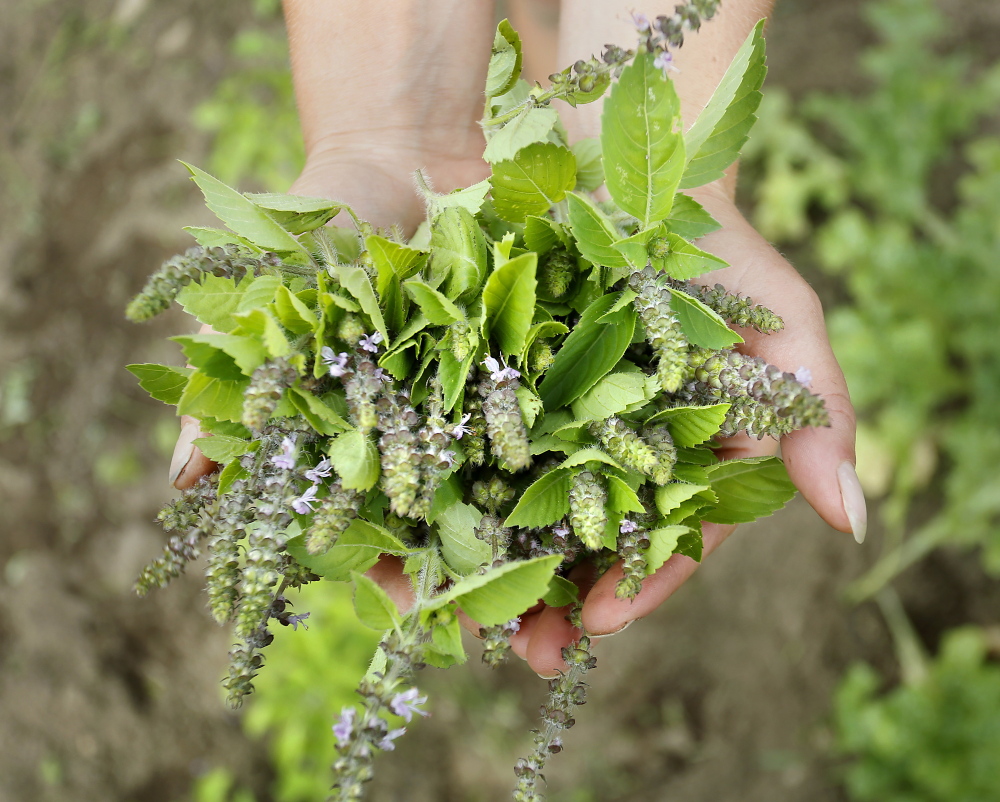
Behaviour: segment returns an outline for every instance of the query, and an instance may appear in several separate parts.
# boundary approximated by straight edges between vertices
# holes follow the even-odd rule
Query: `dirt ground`
[[[237,716],[222,707],[218,684],[230,638],[210,620],[196,576],[140,601],[130,591],[135,574],[163,543],[152,517],[169,494],[165,473],[174,422],[161,406],[148,400],[121,366],[134,361],[175,361],[174,349],[163,338],[189,325],[174,312],[143,328],[125,322],[122,309],[150,271],[188,242],[180,226],[208,224],[208,214],[175,159],[203,162],[210,142],[191,123],[191,110],[231,67],[228,44],[245,15],[244,4],[141,0],[5,0],[0,18],[0,685],[0,802],[180,802],[198,774],[214,764],[231,767],[266,802],[269,773],[265,747],[244,737]],[[778,802],[841,800],[826,718],[831,690],[847,665],[864,657],[892,675],[892,647],[874,607],[847,608],[840,593],[878,555],[878,528],[863,547],[827,527],[799,500],[769,521],[746,527],[657,615],[600,644],[590,701],[548,774],[555,802],[755,800]],[[440,802],[505,799],[516,757],[542,697],[542,683],[518,664],[493,673],[472,665],[461,681],[437,671],[424,681],[435,711],[383,766],[369,799]],[[813,87],[861,86],[854,55],[870,38],[859,21],[860,0],[834,4],[784,0],[774,17],[769,44],[772,83],[799,94]],[[907,608],[930,646],[945,627],[963,621],[988,621],[1000,604],[1000,587],[983,579],[968,556],[942,555],[908,573],[899,586]],[[1000,9],[985,9],[952,1],[965,40],[996,48]]]

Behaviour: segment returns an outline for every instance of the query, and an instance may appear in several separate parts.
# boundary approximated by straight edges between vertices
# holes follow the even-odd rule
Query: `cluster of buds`
[[[648,264],[643,270],[632,273],[629,279],[629,287],[638,294],[633,303],[643,324],[646,337],[657,359],[657,375],[661,386],[665,392],[672,393],[678,390],[684,378],[688,345],[679,321],[671,306],[671,295],[666,283],[670,280],[666,275],[658,273]]]
[[[622,560],[623,577],[616,585],[615,594],[617,598],[625,598],[634,599],[641,590],[642,582],[645,577],[648,565],[645,554],[650,546],[650,541],[644,530],[633,521],[626,519],[620,524],[617,551]]]
[[[635,471],[652,478],[658,484],[665,484],[670,480],[671,474],[670,465],[664,466],[658,458],[656,450],[646,442],[627,424],[615,415],[601,421],[595,421],[588,424],[588,429],[612,458]]]
[[[462,443],[467,463],[472,467],[481,467],[486,461],[486,421],[483,412],[482,400],[476,393],[467,391],[465,395],[463,422],[464,429]]]
[[[656,66],[667,71],[671,68],[671,49],[679,48],[684,44],[685,31],[698,31],[702,23],[713,18],[718,11],[720,0],[692,0],[688,3],[676,5],[672,15],[659,15],[652,22],[644,14],[635,14],[632,19],[640,36],[640,44],[644,45],[647,52],[658,53]]]
[[[343,369],[345,395],[352,423],[362,432],[367,433],[377,426],[379,417],[375,402],[382,394],[385,374],[367,354],[360,354],[355,358],[354,370]],[[336,371],[336,366],[330,366]]]
[[[297,378],[297,373],[286,358],[280,357],[268,361],[254,370],[250,383],[245,391],[242,415],[242,423],[253,432],[261,431],[276,409],[285,390],[293,384]]]
[[[507,550],[511,540],[512,533],[510,529],[503,526],[502,521],[495,513],[487,513],[482,516],[479,524],[475,530],[475,536],[490,545],[493,563],[502,562],[507,555]]]
[[[321,500],[306,534],[306,547],[310,554],[318,555],[326,553],[336,542],[338,538],[350,525],[357,516],[364,496],[357,491],[343,488],[341,480],[337,478],[329,487],[329,494]]]
[[[539,287],[550,297],[556,300],[561,299],[569,290],[577,270],[576,261],[569,252],[563,249],[555,249],[549,253],[546,259],[539,265],[538,276]]]
[[[830,425],[829,416],[821,398],[808,390],[808,371],[803,371],[798,375],[782,371],[760,358],[748,356],[734,351],[713,352],[705,349],[694,349],[688,357],[689,380],[677,396],[681,403],[706,404],[724,402],[732,404],[720,432],[725,437],[742,430],[760,439],[766,436],[779,437],[801,428]]]
[[[635,55],[634,51],[624,49],[612,44],[606,44],[600,59],[592,56],[589,60],[579,60],[570,67],[549,76],[552,86],[547,95],[561,98],[574,105],[579,102],[587,102],[592,99],[596,99],[609,83],[612,77],[618,77],[627,62]]]
[[[728,321],[740,327],[753,328],[762,333],[772,333],[780,331],[785,327],[781,318],[765,306],[755,304],[753,298],[735,293],[730,293],[720,284],[716,284],[712,287],[677,281],[671,285],[685,292],[700,301]]]
[[[482,407],[492,452],[506,470],[513,472],[525,469],[531,465],[530,445],[527,429],[524,423],[516,395],[520,373],[512,368],[503,366],[493,357],[487,357],[483,363],[488,373],[479,386],[479,394],[483,398]]]
[[[436,384],[428,403],[430,413],[417,433],[417,437],[422,449],[420,457],[421,481],[421,491],[410,513],[411,517],[425,518],[429,515],[434,496],[446,472],[455,465],[455,454],[450,448],[454,439],[460,439],[466,432],[465,423],[460,423],[456,426],[449,426],[441,414],[442,401],[440,384]]]
[[[673,468],[677,460],[677,450],[667,424],[654,424],[643,428],[641,434],[643,441],[651,447],[656,455],[657,463],[650,475],[656,485],[665,485],[670,481],[673,475]]]
[[[585,634],[575,643],[562,649],[562,656],[567,665],[567,670],[549,682],[549,693],[546,703],[539,710],[544,723],[541,729],[534,731],[534,749],[530,756],[517,760],[514,771],[517,778],[513,799],[519,802],[539,802],[544,798],[538,788],[538,779],[544,780],[542,772],[549,757],[562,751],[563,745],[560,733],[574,725],[573,708],[586,703],[586,685],[583,680],[586,673],[596,667],[596,658],[590,653],[591,641]],[[579,626],[579,606],[569,616],[574,626]]]
[[[215,620],[221,625],[233,619],[239,598],[240,566],[241,549],[239,544],[245,535],[245,529],[252,508],[246,480],[241,479],[234,482],[228,493],[221,498],[214,529],[208,544],[209,559],[206,569],[206,588],[209,599],[209,606]]]
[[[606,510],[607,492],[602,477],[588,470],[582,470],[573,477],[569,496],[570,510],[569,522],[574,533],[589,550],[596,551],[601,549],[605,527],[607,523],[607,514]]]
[[[142,291],[131,301],[126,310],[126,317],[133,322],[145,322],[167,310],[183,287],[207,274],[223,277],[240,278],[248,273],[259,274],[268,268],[274,268],[282,263],[275,254],[268,254],[258,257],[248,250],[235,245],[209,248],[192,247],[184,254],[171,257],[148,279]]]
[[[381,457],[381,486],[389,500],[390,508],[397,516],[408,516],[417,498],[421,480],[421,449],[415,429],[419,422],[419,416],[403,394],[386,393],[377,401],[378,427],[382,433],[379,442]]]
[[[482,658],[483,662],[492,668],[498,667],[505,659],[510,650],[510,638],[520,630],[520,618],[515,618],[505,623],[489,627],[481,627],[479,634],[483,641],[483,651]]]

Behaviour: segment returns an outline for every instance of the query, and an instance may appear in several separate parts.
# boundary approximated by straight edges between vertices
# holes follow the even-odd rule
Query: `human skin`
[[[350,203],[361,217],[381,226],[400,224],[409,234],[425,214],[411,183],[412,172],[421,167],[440,192],[475,183],[488,175],[478,121],[483,111],[482,89],[495,28],[493,4],[487,0],[373,0],[359,13],[357,3],[340,0],[284,0],[293,72],[307,159],[303,172],[289,191]],[[807,367],[812,373],[812,390],[825,398],[832,426],[803,430],[782,438],[781,451],[793,482],[821,517],[836,529],[863,539],[866,521],[863,495],[854,470],[855,418],[843,376],[830,347],[818,298],[796,270],[753,229],[735,206],[735,167],[722,180],[690,192],[723,226],[698,243],[731,264],[705,279],[753,297],[783,317],[785,330],[767,336],[743,329],[743,350],[787,371]],[[705,106],[737,50],[758,20],[769,15],[772,3],[764,0],[724,0],[719,15],[688,36],[675,55],[674,81],[680,98],[683,124],[689,126]],[[591,635],[609,635],[658,608],[697,568],[695,561],[677,554],[646,580],[636,600],[618,600],[613,592],[622,570],[616,565],[592,585],[592,571],[582,566],[572,574],[586,597],[582,624]],[[563,0],[557,37],[560,65],[600,52],[606,42],[630,44],[635,38],[631,4],[609,0]],[[566,619],[566,609],[539,605],[521,617],[521,629],[511,640],[512,648],[542,676],[552,676],[564,666],[560,650],[578,635]],[[197,422],[186,418],[170,473],[176,488],[186,488],[215,466],[190,445],[198,433]],[[396,559],[385,557],[370,572],[405,610],[412,602],[410,587]],[[600,103],[559,110],[572,140],[600,133]],[[774,454],[778,443],[738,436],[722,441],[717,451],[722,459]],[[709,555],[736,527],[704,524],[704,555]],[[523,0],[514,0],[515,24],[533,25]],[[542,48],[553,36],[542,28],[524,38]],[[642,8],[649,17],[673,12],[673,2]],[[544,65],[550,61],[545,53],[534,53],[525,62]],[[479,625],[465,620],[475,634]]]

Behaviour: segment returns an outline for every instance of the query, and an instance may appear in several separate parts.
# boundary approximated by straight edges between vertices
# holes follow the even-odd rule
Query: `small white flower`
[[[271,458],[271,463],[277,467],[286,470],[292,470],[295,466],[295,440],[290,437],[285,437],[282,441],[281,445],[282,453]]]
[[[800,366],[795,372],[794,376],[797,381],[804,386],[807,387],[811,386],[812,376],[810,369],[804,366]]]
[[[319,501],[315,498],[317,491],[317,485],[313,485],[305,491],[302,496],[292,500],[290,503],[296,513],[303,515],[313,512],[313,507]]]
[[[571,530],[567,527],[563,526],[553,527],[553,534],[557,536],[565,538],[570,535]]]
[[[343,748],[349,743],[354,727],[356,712],[355,708],[351,707],[344,707],[339,722],[332,727],[339,747]]]
[[[375,378],[379,381],[383,383],[389,383],[391,380],[391,378],[383,368],[377,368],[373,374]]]
[[[641,34],[649,31],[651,26],[649,19],[646,14],[642,13],[632,12],[632,21],[636,28]]]
[[[327,457],[323,457],[323,459],[313,468],[305,472],[305,477],[315,484],[319,484],[322,479],[329,478],[332,472],[332,465]]]
[[[516,369],[508,366],[504,362],[501,367],[501,362],[491,356],[487,356],[482,363],[490,372],[491,378],[494,382],[500,383],[505,381],[518,379],[521,375]]]
[[[673,55],[667,50],[665,50],[660,52],[654,61],[654,67],[656,67],[663,70],[665,77],[669,77],[669,73],[672,71],[676,72],[680,70],[673,64]]]
[[[624,519],[621,523],[619,528],[620,534],[626,534],[631,533],[637,531],[639,527],[636,523],[628,519]]]
[[[515,617],[517,618],[512,619],[506,623],[504,628],[512,633],[516,633],[520,630],[521,624],[520,617]]]
[[[342,377],[347,371],[347,364],[349,357],[348,353],[342,352],[336,355],[330,346],[324,346],[321,350],[321,361],[328,367],[330,375],[334,377]]]
[[[385,751],[391,751],[395,749],[395,744],[392,742],[407,732],[405,727],[388,731],[384,738],[377,743],[378,748]]]
[[[371,353],[377,353],[379,349],[378,347],[384,338],[380,332],[376,332],[372,334],[362,337],[359,342],[359,347]]]
[[[455,425],[451,432],[452,437],[457,440],[460,440],[463,436],[472,432],[471,428],[466,425],[471,417],[471,413],[465,413],[458,424]]]

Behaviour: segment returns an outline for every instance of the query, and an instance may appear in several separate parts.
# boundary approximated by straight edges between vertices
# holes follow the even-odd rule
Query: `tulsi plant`
[[[152,396],[202,420],[201,450],[223,468],[164,509],[159,519],[174,536],[136,583],[140,593],[165,584],[206,549],[208,602],[219,623],[233,623],[237,637],[225,686],[234,707],[250,693],[274,624],[306,627],[308,613],[295,611],[289,590],[319,579],[352,583],[358,620],[386,634],[359,689],[361,705],[345,709],[333,729],[338,743],[332,799],[360,799],[377,751],[390,750],[427,701],[413,682],[418,669],[464,662],[457,609],[481,625],[487,663],[502,661],[523,612],[539,601],[566,609],[580,636],[562,652],[568,669],[552,682],[530,755],[517,763],[514,799],[541,799],[541,770],[586,697],[585,673],[595,666],[569,570],[586,559],[602,570],[622,561],[618,595],[634,599],[646,578],[675,553],[701,558],[701,521],[735,524],[771,514],[795,492],[778,458],[717,461],[711,440],[741,431],[772,436],[828,422],[822,401],[795,377],[733,349],[741,340],[726,321],[768,332],[782,328],[780,319],[751,300],[690,281],[726,263],[691,243],[718,225],[684,190],[713,181],[736,159],[755,117],[765,70],[761,24],[753,30],[697,123],[681,134],[678,99],[669,77],[671,52],[718,4],[700,0],[653,21],[636,17],[640,40],[635,51],[614,46],[553,76],[549,90],[520,81],[520,39],[505,20],[498,27],[489,67],[483,125],[491,177],[473,186],[440,196],[417,174],[428,218],[411,239],[360,220],[347,205],[316,198],[240,194],[194,166],[187,168],[226,229],[191,228],[199,246],[167,262],[128,308],[132,320],[146,320],[176,302],[215,333],[176,337],[190,366],[136,365],[129,367]],[[606,93],[601,137],[569,146],[552,101],[594,103]],[[366,573],[383,555],[396,555],[412,580],[414,602],[402,612]],[[340,212],[354,220],[351,229],[326,226]],[[604,184],[612,200],[599,203],[590,193]]]

